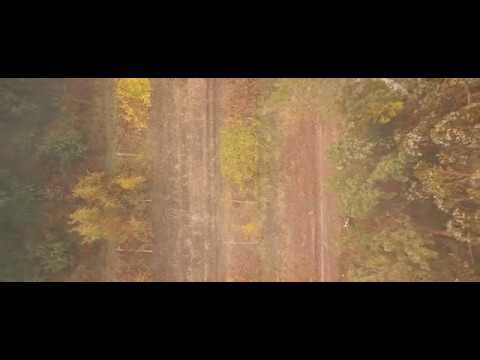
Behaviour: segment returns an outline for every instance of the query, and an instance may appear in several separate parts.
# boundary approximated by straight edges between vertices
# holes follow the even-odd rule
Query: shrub
[[[259,234],[259,227],[257,223],[256,222],[252,222],[242,226],[242,230],[244,235],[247,237],[257,237]]]
[[[242,121],[235,121],[225,127],[221,132],[221,166],[222,174],[234,184],[238,186],[241,190],[245,190],[247,184],[254,180],[257,174],[257,140],[255,127],[241,122]]]

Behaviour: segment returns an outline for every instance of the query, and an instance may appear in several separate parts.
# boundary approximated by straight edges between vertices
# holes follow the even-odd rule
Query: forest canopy
[[[438,280],[465,281],[478,279],[478,265],[475,260],[479,242],[480,197],[478,177],[480,134],[480,108],[477,102],[480,82],[476,79],[378,79],[357,79],[349,81],[344,90],[343,105],[346,116],[340,140],[329,150],[330,159],[337,165],[337,173],[331,180],[330,186],[338,194],[344,215],[354,219],[354,227],[343,234],[341,258],[347,280],[392,281]]]

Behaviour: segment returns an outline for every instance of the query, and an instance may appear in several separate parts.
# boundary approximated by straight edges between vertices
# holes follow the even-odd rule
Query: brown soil
[[[265,214],[259,214],[258,200],[246,201],[239,196],[238,192],[222,179],[218,162],[219,128],[232,118],[232,110],[226,105],[235,93],[232,79],[153,79],[152,118],[154,173],[153,190],[154,258],[155,280],[162,281],[334,281],[337,277],[333,238],[339,229],[334,196],[325,191],[325,179],[332,171],[325,157],[325,150],[335,137],[333,126],[321,122],[317,113],[281,129],[281,142],[277,148],[279,160],[272,173],[273,189],[265,195],[266,207]],[[252,235],[245,231],[245,225],[259,220],[265,218],[261,231]]]

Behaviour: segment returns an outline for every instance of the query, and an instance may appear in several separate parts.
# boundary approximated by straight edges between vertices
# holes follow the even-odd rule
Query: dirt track
[[[280,249],[279,263],[276,281],[328,281],[336,278],[335,257],[332,239],[338,227],[338,222],[336,218],[335,197],[324,190],[325,179],[331,171],[325,158],[325,147],[332,139],[332,131],[328,126],[322,125],[313,118],[305,118],[297,124],[287,136],[281,150],[279,176],[277,183],[278,195],[273,204],[277,225],[274,238]]]
[[[265,214],[259,214],[257,203],[239,200],[234,190],[223,180],[219,170],[219,131],[229,117],[225,104],[230,88],[225,79],[153,79],[152,126],[154,141],[154,166],[155,172],[153,201],[154,249],[156,281],[331,281],[337,278],[332,240],[338,228],[334,196],[324,191],[325,178],[331,171],[325,158],[325,148],[334,138],[333,128],[321,122],[315,114],[299,121],[282,133],[282,140],[277,149],[279,159],[272,174],[273,186],[266,196]],[[261,233],[254,236],[246,234],[241,228],[260,216],[265,218]]]

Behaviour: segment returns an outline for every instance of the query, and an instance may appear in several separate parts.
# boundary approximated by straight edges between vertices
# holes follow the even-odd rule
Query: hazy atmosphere
[[[5,78],[0,81],[0,281],[9,282],[432,282],[480,281],[480,78],[350,78],[346,79],[240,78],[72,78],[36,79]]]

